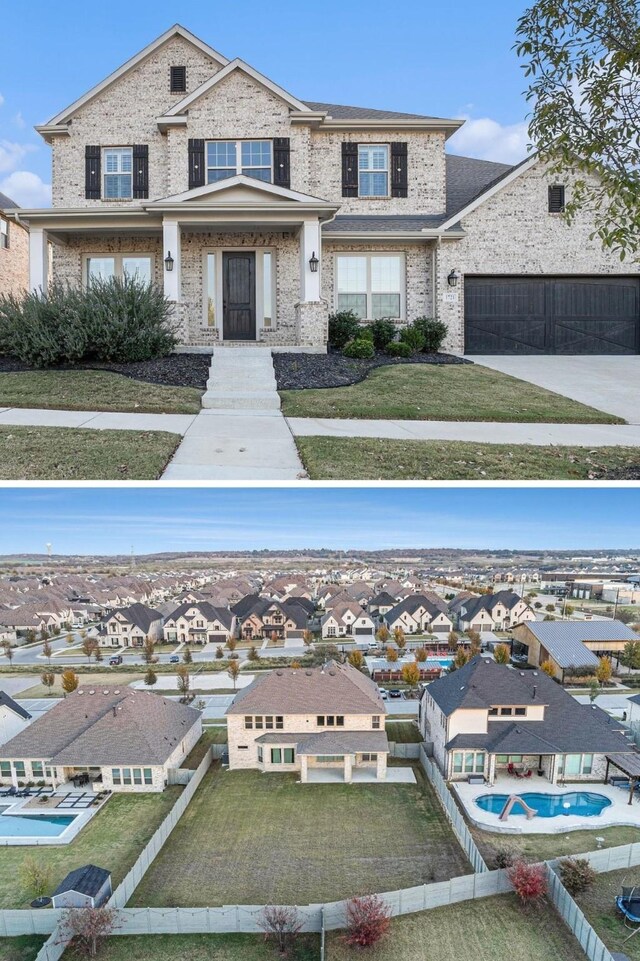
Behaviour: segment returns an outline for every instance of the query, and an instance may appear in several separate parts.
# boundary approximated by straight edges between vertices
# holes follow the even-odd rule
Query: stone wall
[[[13,294],[17,296],[27,289],[29,278],[29,235],[25,228],[14,222],[8,224],[9,248],[0,247],[0,295],[6,295]]]

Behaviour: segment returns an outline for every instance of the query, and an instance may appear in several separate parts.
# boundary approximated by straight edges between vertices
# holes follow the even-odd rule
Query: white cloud
[[[528,127],[525,122],[508,125],[503,125],[490,118],[473,119],[464,115],[465,125],[453,135],[449,142],[449,149],[454,153],[481,159],[513,164],[520,162],[527,156],[529,142]]]
[[[19,110],[18,113],[13,117],[13,121],[14,125],[20,129],[24,129],[26,126],[26,122],[21,112]]]
[[[35,208],[51,206],[51,185],[46,183],[35,173],[20,170],[12,172],[0,182],[0,192],[4,193],[21,206],[28,208]]]
[[[0,107],[4,104],[5,100],[4,96],[0,93]]]
[[[7,174],[17,169],[27,154],[37,149],[34,145],[22,144],[6,140],[0,140],[0,174]]]

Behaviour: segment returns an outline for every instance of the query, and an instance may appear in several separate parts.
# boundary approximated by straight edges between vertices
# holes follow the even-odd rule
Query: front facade
[[[328,640],[340,638],[352,638],[357,641],[374,641],[376,626],[372,617],[356,602],[338,604],[326,612],[320,620],[322,638]]]
[[[148,637],[154,641],[162,640],[163,620],[161,613],[140,603],[136,603],[126,608],[118,609],[104,618],[99,639],[100,646],[119,648],[119,647],[142,647]]]
[[[421,595],[411,595],[385,613],[383,620],[386,626],[393,633],[396,629],[400,629],[406,634],[421,634],[425,633],[448,634],[453,628],[453,624],[449,615],[441,610],[427,598]]]
[[[15,214],[19,209],[17,204],[4,194],[0,193],[0,295],[13,295],[18,297],[29,288],[29,240],[27,228],[15,218]],[[10,212],[14,216],[9,219]]]
[[[164,640],[168,642],[182,643],[203,645],[207,643],[226,644],[230,637],[235,637],[236,629],[236,616],[226,608],[215,607],[207,601],[183,603],[164,620]]]
[[[47,240],[54,242],[53,277],[79,285],[96,277],[136,273],[161,285],[174,305],[182,344],[192,348],[251,341],[278,349],[325,350],[329,312],[352,308],[364,321],[388,316],[401,323],[426,315],[443,319],[450,330],[445,347],[453,352],[636,352],[638,348],[638,274],[590,238],[594,225],[586,214],[569,227],[561,216],[572,180],[552,178],[534,158],[517,167],[446,155],[446,143],[462,121],[300,100],[239,59],[231,61],[178,25],[171,29],[38,130],[53,149],[53,209],[23,211],[20,218],[30,226],[30,285],[35,288],[48,284]]]
[[[452,605],[456,615],[456,628],[462,631],[473,630],[479,633],[496,630],[501,631],[508,630],[518,624],[535,620],[535,613],[528,603],[515,593],[511,591],[503,591],[474,597],[470,597]]]
[[[321,779],[326,772],[346,783],[357,780],[360,772],[375,776],[376,780],[385,780],[389,749],[385,728],[385,707],[376,685],[353,667],[330,662],[322,668],[277,670],[259,678],[240,692],[227,712],[227,722],[230,770],[255,769],[267,773],[299,772],[302,783]]]

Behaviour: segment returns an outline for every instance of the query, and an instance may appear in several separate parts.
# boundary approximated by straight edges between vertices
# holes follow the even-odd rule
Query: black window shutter
[[[274,184],[281,187],[289,189],[291,181],[290,172],[290,138],[275,138],[273,142]]]
[[[85,148],[85,198],[95,200],[101,198],[101,148],[98,146],[91,146],[87,145]]]
[[[342,197],[358,197],[358,144],[351,142],[343,142],[342,147]]]
[[[147,199],[149,196],[149,172],[148,145],[133,145],[133,199]]]
[[[562,213],[565,209],[565,187],[562,185],[555,185],[548,188],[548,208],[550,213]]]
[[[189,160],[189,190],[205,185],[205,143],[204,139],[190,139],[188,144]]]
[[[408,144],[405,142],[394,142],[391,146],[391,196],[394,198],[408,198]]]

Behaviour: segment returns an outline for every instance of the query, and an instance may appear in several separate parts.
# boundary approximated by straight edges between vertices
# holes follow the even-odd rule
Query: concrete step
[[[217,372],[215,376],[208,379],[206,387],[207,391],[219,391],[226,390],[232,393],[237,392],[244,393],[257,392],[262,393],[269,392],[273,392],[277,390],[277,386],[275,378],[270,379],[264,378],[237,378],[229,374],[225,376]]]
[[[209,390],[202,397],[202,409],[243,409],[248,410],[257,409],[280,410],[280,397],[273,391],[247,391],[219,389]]]

